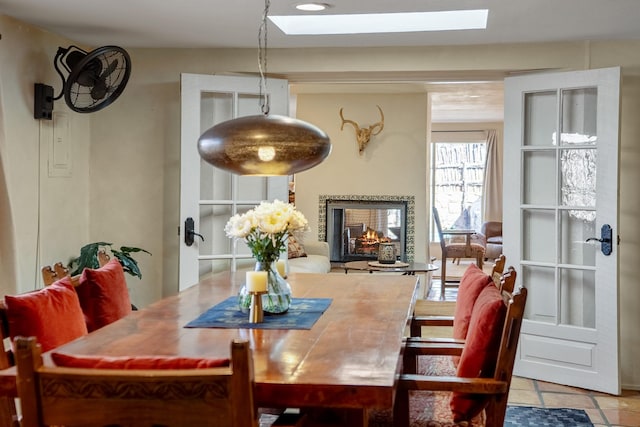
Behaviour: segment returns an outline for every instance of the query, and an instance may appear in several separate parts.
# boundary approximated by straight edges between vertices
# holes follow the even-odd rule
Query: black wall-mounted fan
[[[53,102],[64,95],[66,104],[74,111],[81,113],[88,113],[98,111],[106,107],[116,100],[122,93],[128,81],[131,71],[131,61],[128,53],[122,48],[115,46],[106,46],[98,48],[88,53],[76,46],[65,48],[59,48],[54,59],[54,65],[63,82],[63,88],[58,96],[53,97],[53,87],[39,83],[35,83],[34,118],[39,119],[52,119]],[[66,78],[62,69],[66,70]]]

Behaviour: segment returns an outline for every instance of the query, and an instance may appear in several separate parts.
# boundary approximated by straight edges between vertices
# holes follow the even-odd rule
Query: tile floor
[[[595,427],[640,427],[640,391],[624,390],[621,396],[614,396],[597,392],[524,378],[513,377],[509,397],[509,404],[516,405],[556,408],[560,407],[567,408],[583,409],[589,416]],[[426,299],[440,300],[440,285],[438,279],[434,279]],[[456,288],[445,288],[445,300],[456,300]]]
[[[509,404],[551,408],[572,408],[585,410],[595,427],[605,426],[610,427],[622,426],[627,427],[640,427],[640,391],[623,391],[622,396],[613,396],[602,393],[524,378],[513,377],[509,395]]]

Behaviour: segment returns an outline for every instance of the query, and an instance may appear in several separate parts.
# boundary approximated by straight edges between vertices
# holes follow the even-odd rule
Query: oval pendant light
[[[232,173],[243,175],[291,175],[311,168],[322,162],[331,153],[331,144],[328,135],[316,126],[300,120],[280,115],[256,115],[242,117],[219,123],[205,132],[198,141],[198,150],[202,159],[214,166]]]
[[[235,174],[260,176],[281,175],[291,175],[311,168],[322,162],[331,153],[331,144],[328,135],[316,126],[300,120],[280,115],[270,115],[266,88],[267,20],[271,0],[266,0],[258,35],[259,45],[258,66],[260,73],[260,94],[262,115],[245,116],[222,122],[207,130],[198,140],[198,150],[202,159],[214,166]]]

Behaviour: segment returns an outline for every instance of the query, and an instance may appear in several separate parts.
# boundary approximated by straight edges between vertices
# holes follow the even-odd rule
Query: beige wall
[[[124,95],[105,110],[88,115],[71,114],[74,176],[69,179],[47,179],[40,160],[39,122],[32,118],[33,82],[42,81],[60,87],[51,63],[58,45],[68,45],[65,40],[0,15],[0,204],[0,263],[3,292],[34,288],[39,265],[67,257],[86,241],[107,239],[119,244],[142,246],[154,255],[140,258],[144,279],[129,281],[135,303],[143,306],[177,290],[179,198],[180,73],[255,73],[257,69],[255,50],[218,50],[130,49],[134,72]],[[637,118],[640,114],[640,42],[572,43],[551,44],[369,49],[332,49],[270,50],[268,71],[296,80],[329,78],[378,80],[466,78],[474,79],[502,77],[506,70],[577,69],[622,65],[624,77],[622,102],[620,256],[622,375],[624,385],[640,387],[640,337],[635,330],[640,322],[638,275],[633,267],[640,264],[639,198],[633,190],[640,177],[640,131]],[[334,130],[338,123],[330,124],[330,97],[325,97],[326,111],[321,118],[330,127],[336,148],[328,164],[350,158],[360,166],[377,161],[392,144],[415,144],[406,136],[384,132],[374,141],[362,159],[355,156],[352,135]],[[378,102],[375,96],[344,98],[334,95],[357,120],[368,121],[376,112],[369,109]],[[300,195],[317,191],[303,173],[300,177],[297,190]],[[400,120],[392,110],[384,110],[391,120]],[[57,101],[55,111],[65,111],[64,102]],[[370,174],[370,182],[378,182],[379,171]],[[353,191],[365,189],[364,180]],[[53,226],[62,224],[63,229],[59,234]],[[361,106],[367,110],[351,111]]]
[[[90,132],[90,117],[71,113],[62,100],[55,102],[55,111],[68,114],[69,122],[68,140],[72,157],[71,175],[67,177],[49,177],[48,169],[51,121],[42,122],[33,118],[34,83],[41,82],[53,86],[55,96],[60,92],[61,81],[52,64],[58,46],[68,46],[71,42],[0,15],[0,146],[0,272],[0,289],[4,293],[22,292],[42,286],[39,269],[40,265],[49,264],[62,260],[67,261],[72,256],[78,254],[88,235],[88,191]]]
[[[409,195],[415,197],[415,260],[423,262],[427,259],[427,190],[426,186],[427,168],[427,124],[425,119],[427,112],[427,93],[405,94],[334,94],[301,94],[297,96],[297,117],[315,124],[328,133],[332,143],[332,151],[328,159],[318,166],[296,175],[296,206],[305,214],[311,225],[310,238],[318,239],[318,219],[319,195]],[[377,105],[384,111],[384,129],[380,134],[373,136],[363,153],[359,154],[353,126],[345,125],[342,132],[339,111],[342,106],[345,118],[356,121],[363,128],[380,121]]]

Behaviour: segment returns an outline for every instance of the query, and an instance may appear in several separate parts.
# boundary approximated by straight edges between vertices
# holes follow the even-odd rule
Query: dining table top
[[[185,325],[216,304],[238,293],[245,273],[222,272],[210,277],[176,295],[158,301],[86,336],[59,347],[54,351],[76,355],[133,356],[140,355],[157,355],[216,358],[229,357],[229,342],[235,338],[250,340],[254,361],[256,404],[261,407],[387,408],[392,406],[397,378],[400,369],[403,341],[415,304],[419,278],[415,276],[321,274],[293,273],[288,276],[293,298],[332,298],[331,304],[310,329],[280,329],[186,328]]]

